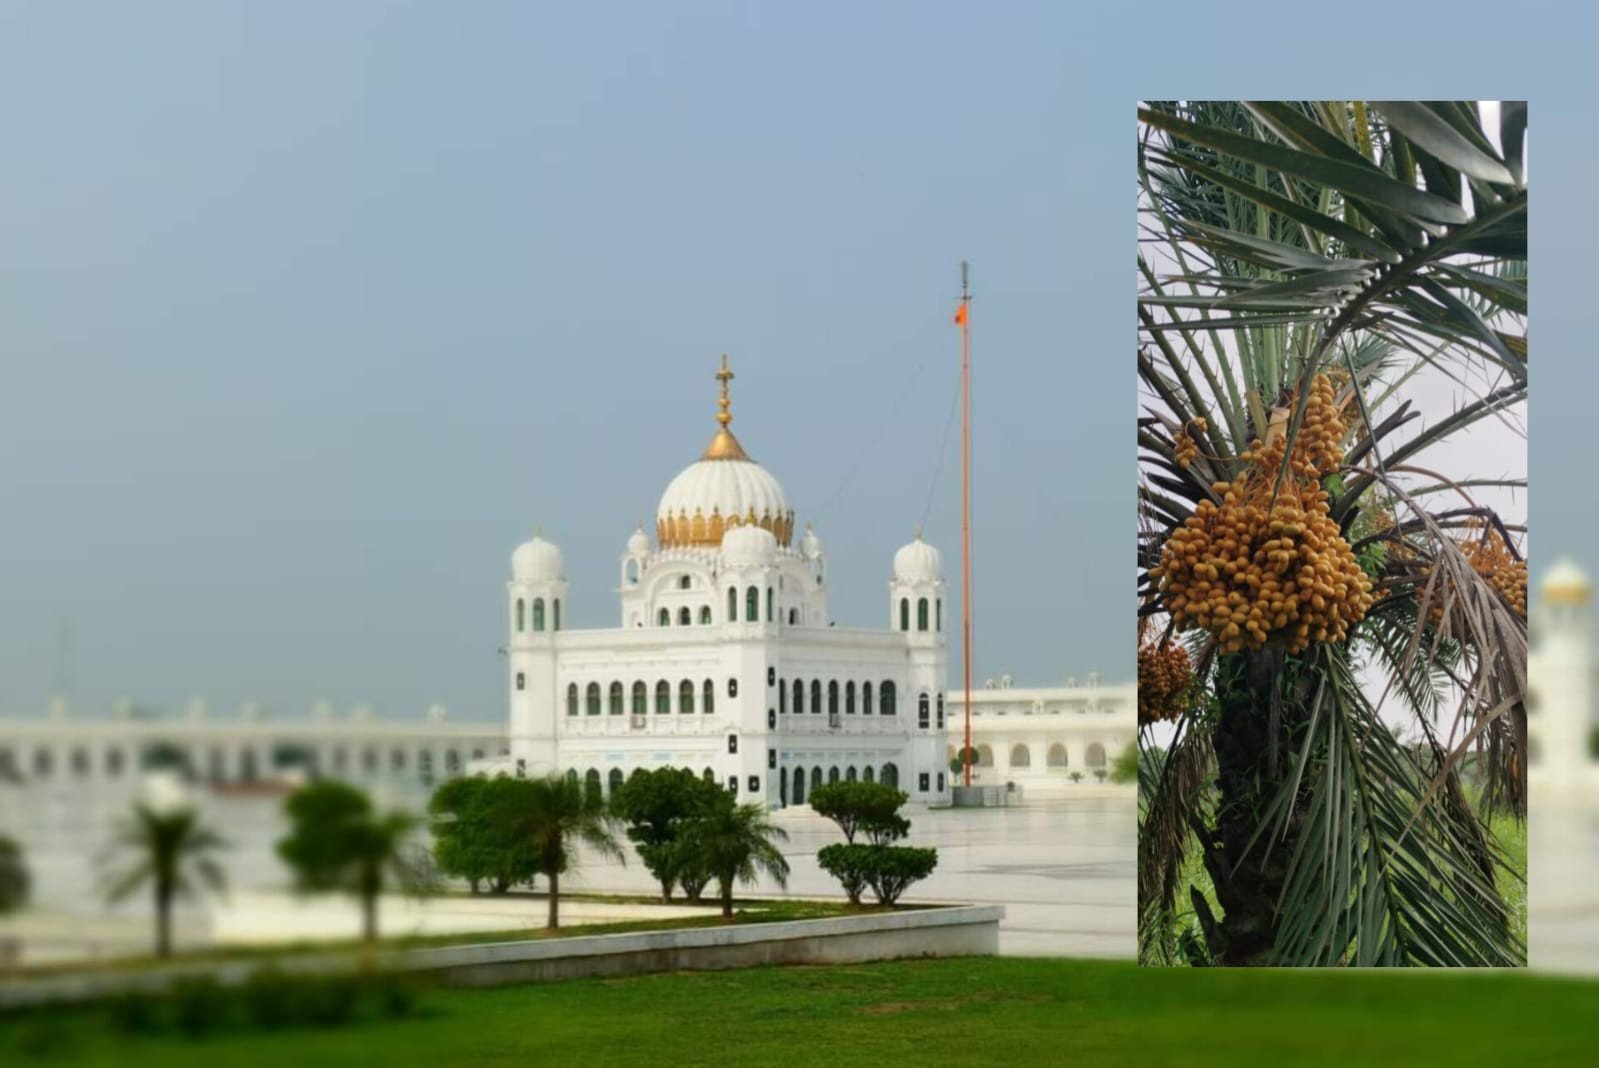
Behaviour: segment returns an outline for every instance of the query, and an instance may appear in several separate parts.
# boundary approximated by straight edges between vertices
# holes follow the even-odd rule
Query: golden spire
[[[714,376],[721,384],[716,420],[720,426],[701,458],[707,460],[750,460],[729,428],[732,418],[729,383],[735,376],[729,367],[728,358],[724,352],[721,368]]]

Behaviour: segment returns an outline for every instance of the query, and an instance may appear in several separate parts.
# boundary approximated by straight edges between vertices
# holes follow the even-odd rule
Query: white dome
[[[941,555],[937,549],[926,543],[918,536],[915,540],[899,549],[894,558],[894,576],[896,580],[907,582],[937,581],[941,576]]]
[[[627,554],[632,555],[646,555],[649,550],[649,540],[641,525],[629,538],[627,544]]]
[[[1587,600],[1591,590],[1590,582],[1585,572],[1576,564],[1568,558],[1562,558],[1553,565],[1545,575],[1542,582],[1542,591],[1549,600],[1565,603],[1581,602]]]
[[[723,537],[721,548],[723,565],[728,567],[763,566],[771,563],[776,556],[777,544],[775,536],[769,531],[761,527],[745,525],[730,529]]]
[[[555,545],[536,535],[531,540],[518,546],[512,557],[513,576],[516,581],[531,582],[555,580],[565,580],[564,564],[561,552]]]
[[[813,529],[808,525],[801,542],[801,552],[808,558],[814,558],[820,555],[823,547],[821,540],[815,533]]]
[[[718,545],[725,528],[742,525],[758,525],[779,534],[778,541],[785,544],[793,516],[780,483],[765,468],[748,459],[703,459],[688,466],[670,482],[660,501],[657,514],[663,545]],[[698,518],[703,526],[693,523]]]

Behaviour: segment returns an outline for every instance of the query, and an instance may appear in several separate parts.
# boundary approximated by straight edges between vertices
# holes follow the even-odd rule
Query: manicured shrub
[[[175,1022],[183,1034],[194,1037],[209,1033],[223,1022],[229,1003],[228,995],[215,978],[207,976],[179,979],[171,989]]]
[[[814,811],[838,824],[848,843],[855,844],[856,834],[862,834],[871,844],[884,845],[904,837],[909,831],[909,821],[897,813],[909,796],[898,789],[879,783],[841,781],[817,787],[810,795],[810,804]]]
[[[241,994],[249,1019],[255,1026],[265,1030],[276,1030],[298,1022],[299,998],[295,982],[275,968],[264,968],[252,974],[243,986]]]
[[[141,991],[128,991],[109,998],[104,1004],[109,1022],[116,1031],[129,1034],[144,1034],[156,1031],[160,1026],[160,1001],[155,995]]]
[[[830,875],[839,880],[851,904],[858,905],[863,892],[869,884],[870,854],[871,846],[835,843],[824,847],[818,851],[817,858],[819,866]]]
[[[937,865],[937,849],[896,846],[874,846],[869,877],[873,890],[881,904],[892,906],[910,885],[927,877]]]
[[[348,1024],[354,1017],[360,999],[360,981],[352,974],[331,974],[318,976],[309,976],[300,981],[303,998],[301,1003],[305,1021],[320,1026],[342,1026]]]

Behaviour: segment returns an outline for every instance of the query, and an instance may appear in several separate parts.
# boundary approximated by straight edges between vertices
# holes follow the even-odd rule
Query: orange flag
[[[958,307],[953,320],[954,324],[963,328],[967,325],[968,317],[968,311],[966,303],[962,303]]]

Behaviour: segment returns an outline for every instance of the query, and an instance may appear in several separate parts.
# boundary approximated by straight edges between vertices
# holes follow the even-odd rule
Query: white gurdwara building
[[[828,781],[859,780],[893,783],[921,804],[948,804],[950,783],[945,755],[945,590],[938,551],[917,538],[896,553],[887,593],[886,630],[836,627],[828,614],[829,570],[821,541],[809,527],[794,546],[795,513],[775,476],[750,458],[730,430],[729,382],[734,377],[723,359],[717,429],[704,454],[670,481],[657,507],[654,544],[641,527],[632,534],[620,559],[619,626],[610,629],[570,630],[561,625],[569,590],[561,552],[539,535],[515,549],[507,590],[509,747],[516,774],[538,775],[558,769],[608,794],[635,768],[686,767],[724,785],[740,799],[775,806],[803,804],[810,791]]]
[[[1550,568],[1539,587],[1540,598],[1534,607],[1528,662],[1529,693],[1528,698],[1529,781],[1554,790],[1588,790],[1599,788],[1599,766],[1592,743],[1599,721],[1594,699],[1596,665],[1593,653],[1591,584],[1582,570],[1570,560],[1561,560]]]

